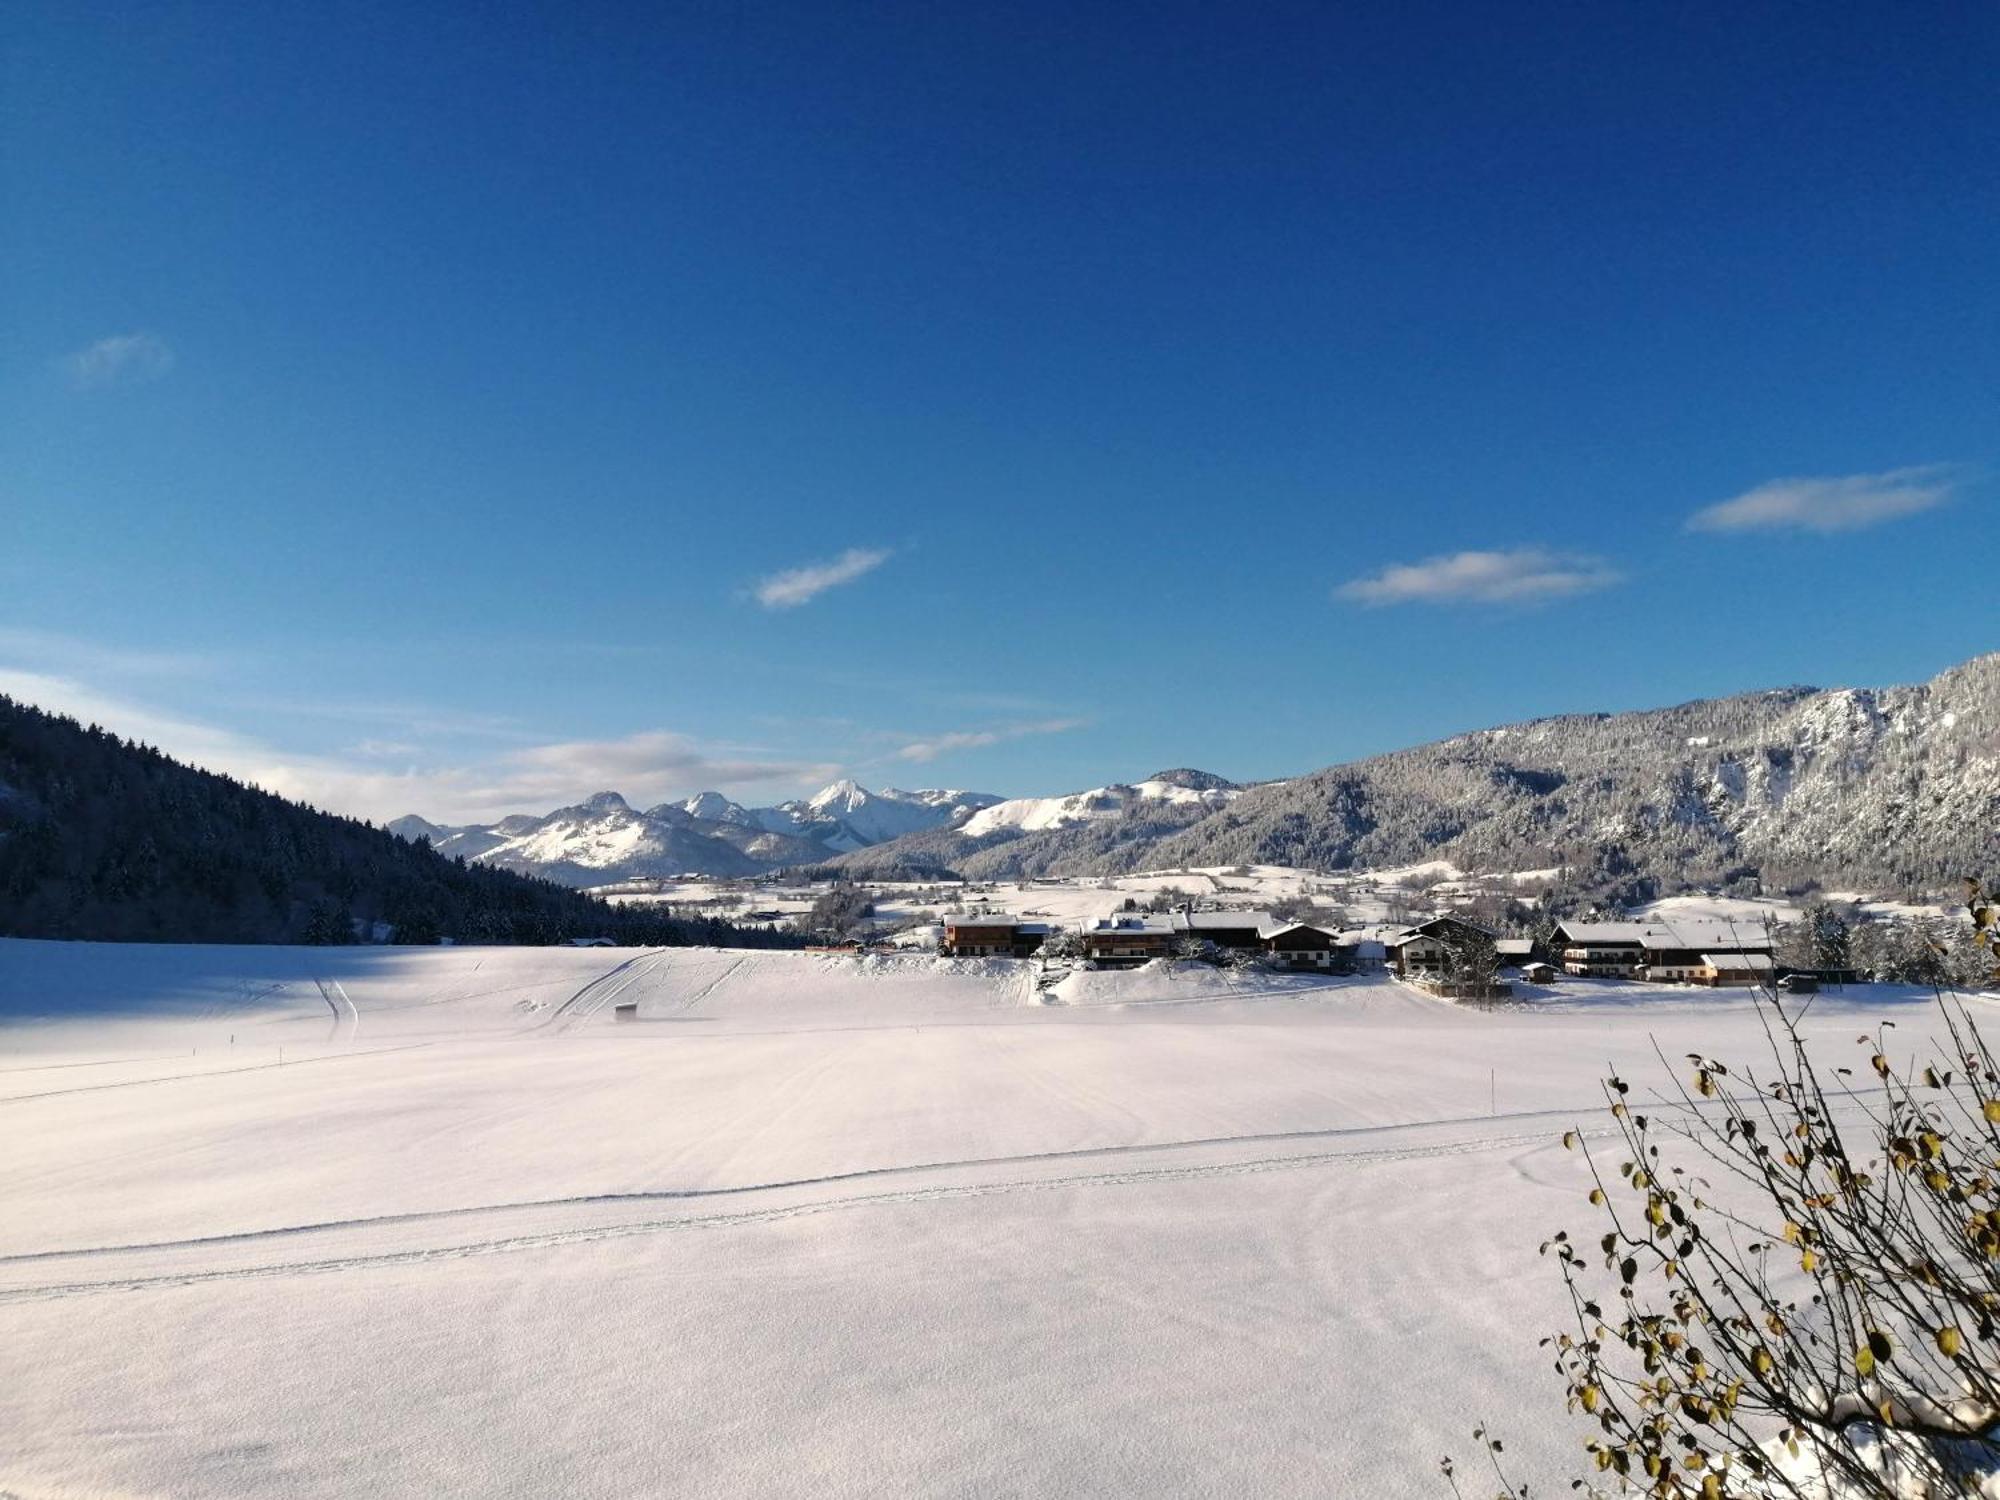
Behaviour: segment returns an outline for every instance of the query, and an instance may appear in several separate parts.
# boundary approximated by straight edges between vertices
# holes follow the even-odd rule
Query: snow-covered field
[[[1577,981],[1520,1010],[1465,1012],[1380,979],[1243,981],[1196,969],[1082,976],[1045,1004],[1021,965],[715,951],[177,948],[0,942],[0,1492],[15,1495],[1435,1496],[1435,1459],[1485,1418],[1530,1478],[1554,1482],[1580,1450],[1535,1338],[1559,1319],[1559,1286],[1535,1245],[1556,1227],[1589,1227],[1582,1162],[1556,1145],[1609,1064],[1641,1083],[1658,1075],[1652,1049],[1753,1055],[1756,1023],[1747,997]],[[1871,987],[1815,1004],[1829,1046],[1849,1049],[1861,1024],[1892,1016],[1906,1045],[1928,1029],[1927,996]]]

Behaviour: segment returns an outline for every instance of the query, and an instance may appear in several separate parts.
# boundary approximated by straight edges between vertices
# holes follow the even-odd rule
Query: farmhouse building
[[[1336,935],[1308,924],[1271,922],[1259,929],[1259,945],[1270,957],[1270,961],[1278,967],[1327,971],[1349,967]]]
[[[1580,977],[1635,977],[1646,962],[1644,942],[1648,929],[1644,924],[1625,922],[1566,922],[1559,923],[1550,938],[1550,948],[1568,974]]]
[[[1223,948],[1248,950],[1262,947],[1264,929],[1285,925],[1275,922],[1271,914],[1264,911],[1197,911],[1172,914],[1178,929],[1189,937],[1211,941]]]
[[[1711,986],[1727,986],[1768,984],[1772,981],[1774,970],[1772,958],[1768,953],[1707,953],[1700,955],[1700,966],[1695,975],[1695,982]]]
[[[1657,982],[1706,983],[1707,956],[1736,954],[1771,957],[1769,937],[1721,924],[1606,922],[1601,923],[1563,922],[1556,927],[1550,945],[1567,973],[1578,976],[1641,978]]]
[[[1171,917],[1129,913],[1117,913],[1093,923],[1082,932],[1085,957],[1098,963],[1114,966],[1135,966],[1153,959],[1171,956],[1181,932]]]
[[[1027,957],[1036,952],[1047,938],[1049,928],[1046,923],[1029,923],[1010,916],[990,913],[947,916],[944,923],[943,952],[953,957]]]
[[[1398,976],[1411,977],[1421,974],[1435,975],[1448,967],[1452,951],[1467,943],[1494,942],[1494,934],[1482,926],[1454,916],[1441,916],[1407,930],[1385,943],[1388,965]]]

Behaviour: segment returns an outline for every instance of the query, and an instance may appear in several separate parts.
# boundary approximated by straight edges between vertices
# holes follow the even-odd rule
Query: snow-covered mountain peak
[[[1238,790],[1238,784],[1211,772],[1185,767],[1160,771],[1147,778],[1145,784],[1156,784],[1200,792]]]
[[[678,803],[667,805],[692,818],[748,826],[754,825],[755,821],[749,810],[740,804],[715,791],[705,791]]]
[[[429,837],[442,850],[576,883],[689,871],[732,876],[791,865],[810,864],[916,832],[948,826],[999,799],[990,795],[938,789],[872,792],[852,779],[841,779],[807,799],[752,810],[713,790],[638,812],[617,792],[605,791],[542,816],[515,815],[491,825],[445,829],[413,815],[397,823],[405,837]]]
[[[806,805],[817,812],[841,813],[854,810],[872,800],[871,794],[852,779],[844,778],[827,785],[808,799]]]

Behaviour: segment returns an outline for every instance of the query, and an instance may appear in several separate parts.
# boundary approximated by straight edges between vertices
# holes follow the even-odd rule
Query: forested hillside
[[[543,943],[600,935],[633,944],[763,946],[790,940],[709,920],[686,921],[608,904],[547,882],[465,863],[356,820],[336,817],[175,761],[149,748],[0,696],[0,935],[125,941],[342,942],[385,922],[397,941]]]
[[[2000,654],[1982,656],[1918,685],[1877,689],[1786,688],[1647,711],[1565,716],[1491,729],[1253,787],[1218,811],[1133,804],[1119,817],[1040,831],[1003,830],[978,838],[946,830],[863,850],[837,862],[847,873],[882,875],[903,867],[931,878],[947,870],[972,878],[1118,873],[1131,870],[1264,863],[1335,869],[1397,866],[1443,857],[1474,871],[1565,868],[1567,881],[1595,893],[1636,900],[1689,885],[1849,883],[1878,888],[1931,888],[2000,867]]]

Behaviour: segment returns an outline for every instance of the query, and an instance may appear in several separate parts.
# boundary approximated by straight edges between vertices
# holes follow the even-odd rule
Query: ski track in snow
[[[595,1014],[651,967],[668,950],[656,949],[644,952],[615,965],[579,988],[544,1018],[528,1029],[559,1034]]]
[[[1009,1194],[1186,1181],[1343,1165],[1355,1166],[1502,1150],[1553,1149],[1552,1124],[1574,1118],[1574,1111],[1532,1111],[1518,1114],[1104,1147],[862,1169],[794,1180],[703,1189],[643,1191],[469,1207],[277,1228],[180,1241],[95,1247],[0,1256],[0,1303],[228,1280],[351,1270],[526,1251],[681,1230],[751,1226],[831,1212]],[[1092,1161],[1110,1163],[1173,1153],[1196,1155],[1294,1143],[1389,1139],[1413,1137],[1405,1143],[1146,1167],[991,1178],[979,1174]],[[369,1237],[471,1221],[548,1216],[599,1220],[439,1243],[370,1246]],[[280,1250],[323,1242],[334,1248],[344,1239],[361,1240],[350,1253],[287,1256],[241,1265],[201,1265],[202,1256],[269,1245]],[[733,1211],[607,1219],[618,1209],[779,1197],[804,1194],[803,1200]],[[969,1179],[877,1192],[828,1197],[812,1195],[850,1184],[954,1173],[970,1174]],[[18,1273],[102,1265],[108,1274],[98,1278],[43,1282],[15,1280]],[[1450,1136],[1454,1131],[1539,1121],[1538,1129]],[[1582,1130],[1586,1139],[1611,1139],[1615,1126]],[[166,1262],[155,1269],[143,1268],[146,1260]],[[142,1263],[121,1275],[118,1267]]]
[[[751,961],[747,955],[730,960],[716,977],[692,992],[674,1009],[676,1013],[687,1013],[693,1011],[697,1006],[738,974]]]
[[[316,977],[312,980],[333,1014],[333,1029],[329,1039],[352,1041],[358,1034],[360,1022],[359,1011],[338,980],[327,981]]]

